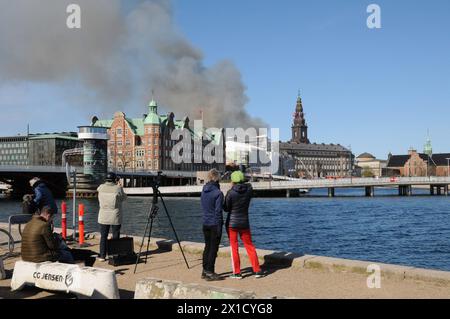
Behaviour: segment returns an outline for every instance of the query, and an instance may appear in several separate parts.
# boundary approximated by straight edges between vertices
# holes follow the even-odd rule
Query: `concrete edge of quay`
[[[444,271],[383,263],[371,261],[364,261],[312,255],[302,255],[296,253],[257,249],[257,253],[261,264],[284,267],[289,267],[301,269],[308,269],[336,273],[353,273],[368,276],[371,272],[367,270],[369,265],[376,265],[380,267],[382,278],[393,278],[401,280],[410,280],[427,282],[437,284],[450,285],[450,272]],[[180,251],[178,243],[174,240],[152,237],[150,243],[152,248],[157,248],[163,251]],[[184,251],[188,253],[201,255],[203,253],[204,243],[185,241],[181,241],[180,244]],[[218,254],[219,257],[230,257],[231,252],[229,247],[220,246]],[[122,236],[133,237],[135,247],[140,245],[142,238],[141,236],[132,236],[123,234]],[[101,233],[95,232],[87,232],[91,238],[99,238]],[[246,251],[241,246],[240,251],[241,258],[247,259]],[[0,227],[7,227],[7,223],[0,223]],[[58,227],[55,231],[61,231]]]
[[[302,255],[296,253],[257,249],[258,258],[261,264],[284,267],[289,267],[303,269],[308,269],[338,273],[354,273],[362,275],[368,275],[374,271],[367,270],[370,265],[376,265],[380,267],[382,278],[393,278],[403,280],[416,280],[433,283],[444,284],[450,284],[450,272],[437,270],[390,264],[371,261],[364,261],[312,255]],[[175,240],[171,240],[160,238],[151,238],[151,245],[165,251],[180,251],[178,244]],[[180,241],[181,246],[186,253],[202,255],[204,247],[203,243],[184,241]],[[231,252],[230,247],[219,246],[218,257],[230,257]],[[239,247],[241,258],[247,259],[245,248]],[[135,244],[139,244],[143,237],[133,236],[128,236],[134,238]]]
[[[227,288],[215,287],[210,285],[194,284],[186,284],[180,281],[164,280],[149,277],[139,280],[136,284],[134,299],[256,299],[257,297],[254,292],[250,292]]]

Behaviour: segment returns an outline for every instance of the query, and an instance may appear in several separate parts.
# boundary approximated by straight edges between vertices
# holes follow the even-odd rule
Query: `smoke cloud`
[[[196,48],[183,36],[174,23],[171,0],[152,0],[140,1],[132,5],[125,0],[0,0],[0,87],[17,83],[44,83],[59,87],[71,101],[76,101],[81,111],[89,117],[97,112],[104,117],[112,117],[113,112],[123,110],[131,117],[138,117],[144,112],[153,90],[158,101],[168,111],[173,111],[178,119],[187,115],[192,119],[199,119],[203,110],[205,125],[220,127],[250,126],[261,127],[265,125],[261,121],[250,116],[245,109],[247,99],[240,72],[231,61],[224,60],[210,67],[204,65],[202,52]],[[69,29],[66,25],[66,8],[71,2],[81,6],[81,29]]]

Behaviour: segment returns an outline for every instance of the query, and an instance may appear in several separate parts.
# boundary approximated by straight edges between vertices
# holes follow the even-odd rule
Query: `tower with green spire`
[[[428,138],[426,143],[424,147],[424,153],[428,155],[430,157],[432,156],[433,152],[432,147],[432,143],[428,132]]]
[[[149,103],[148,108],[149,106],[149,113],[146,117],[144,121],[144,125],[159,125],[160,123],[160,117],[158,116],[157,109],[157,103],[153,98]]]

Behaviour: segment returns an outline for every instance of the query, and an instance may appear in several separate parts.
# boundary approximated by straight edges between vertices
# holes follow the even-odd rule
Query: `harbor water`
[[[335,198],[328,198],[325,190],[317,190],[299,198],[254,198],[249,212],[253,238],[257,248],[265,249],[396,264],[450,271],[450,197],[442,196],[428,196],[429,190],[414,190],[415,197],[399,197],[396,189],[376,189],[376,197],[371,198],[363,197],[364,189],[337,190]],[[202,226],[202,217],[199,198],[174,198],[166,197],[165,201],[180,240],[203,242]],[[122,233],[142,236],[151,203],[151,197],[130,197],[124,205]],[[162,205],[154,224],[152,237],[175,238]],[[99,231],[97,223],[98,204],[96,200],[77,200],[85,204],[85,227],[87,231]],[[7,222],[9,215],[21,213],[21,202],[0,198],[0,222]],[[72,225],[72,204],[69,199],[68,225]],[[60,227],[59,213],[54,225]],[[221,243],[228,245],[226,233]]]

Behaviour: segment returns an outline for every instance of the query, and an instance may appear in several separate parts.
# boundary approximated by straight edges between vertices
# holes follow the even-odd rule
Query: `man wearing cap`
[[[55,201],[53,196],[51,192],[45,183],[38,177],[35,177],[29,181],[30,185],[34,191],[34,206],[39,210],[46,206],[51,208],[53,215],[55,215],[59,212]]]
[[[120,230],[122,222],[122,203],[127,197],[123,190],[122,186],[118,184],[116,173],[108,173],[104,184],[100,185],[97,190],[100,209],[98,217],[98,222],[100,226],[101,237],[100,242],[100,249],[99,260],[103,262],[106,258],[107,250],[107,240],[110,228],[112,227],[113,239],[119,239],[120,235]]]
[[[252,241],[249,220],[249,207],[253,190],[251,184],[245,182],[244,174],[240,171],[236,171],[231,174],[232,187],[228,192],[225,198],[224,209],[228,213],[226,223],[226,227],[230,242],[232,253],[232,258],[233,274],[230,278],[238,279],[242,278],[240,266],[240,262],[238,240],[238,235],[239,235],[244,244],[256,278],[260,278],[263,277],[254,245]]]

